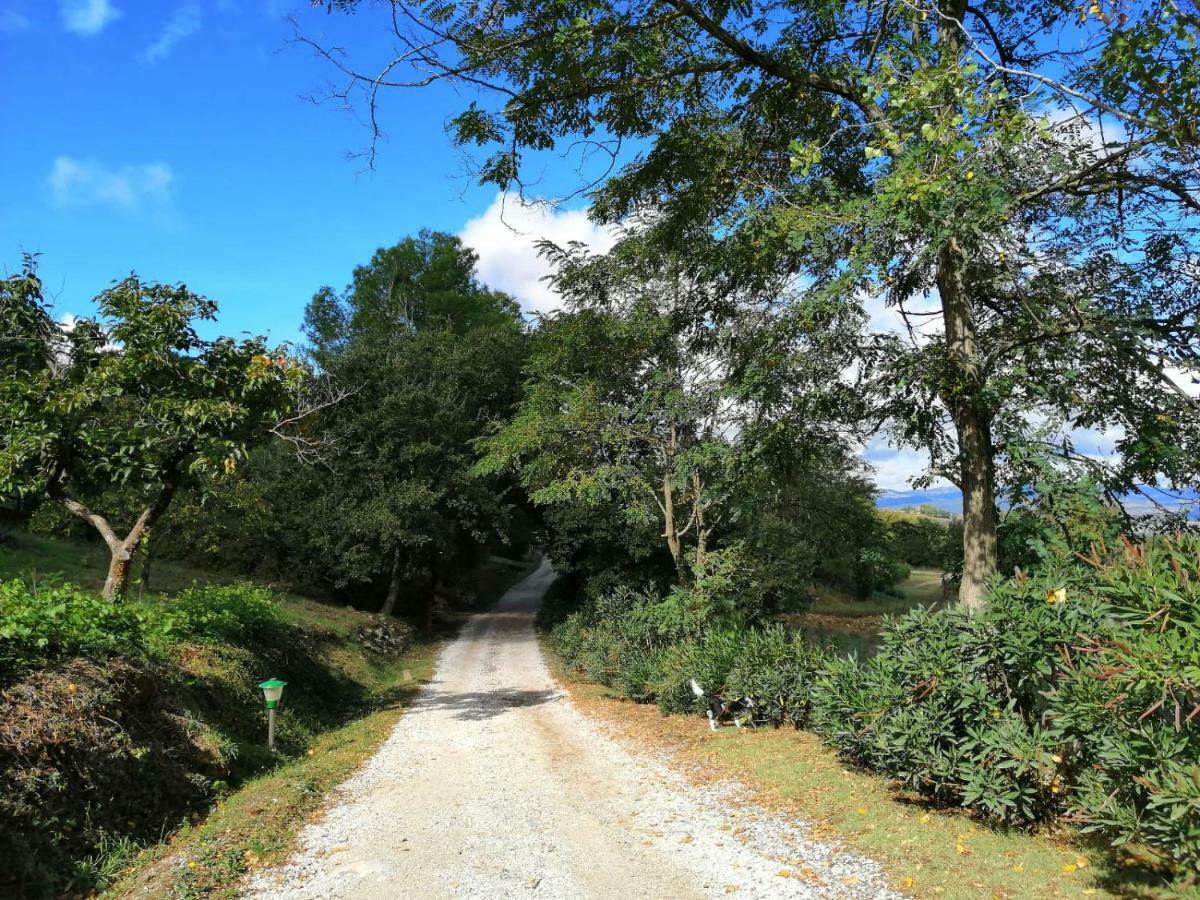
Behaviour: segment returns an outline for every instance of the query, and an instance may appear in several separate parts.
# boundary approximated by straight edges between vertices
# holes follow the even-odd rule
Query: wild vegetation
[[[1200,860],[1200,556],[1194,517],[1200,455],[1200,183],[1200,15],[1178,0],[797,0],[396,1],[323,0],[328,11],[377,15],[387,41],[331,49],[301,34],[346,79],[337,99],[366,104],[373,148],[390,89],[447,81],[472,97],[450,122],[456,142],[486,149],[480,179],[517,194],[537,154],[576,147],[612,162],[586,190],[593,220],[613,229],[613,249],[542,245],[562,307],[530,322],[513,299],[480,283],[474,254],[451,235],[426,231],[374,252],[341,288],[319,287],[305,306],[303,346],[213,337],[218,306],[185,287],[126,277],[96,297],[93,317],[57,322],[32,255],[0,281],[0,693],[0,852],[19,861],[0,888],[44,896],[106,884],[130,853],[280,760],[305,771],[301,752],[411,685],[360,630],[384,629],[393,648],[497,594],[497,552],[520,560],[540,545],[562,576],[542,615],[554,648],[573,670],[671,714],[699,711],[690,681],[747,705],[756,726],[809,729],[848,764],[885,775],[907,795],[1002,828],[1077,827],[1143,864],[1153,884],[1194,892]],[[862,449],[880,438],[928,457],[918,488],[943,480],[962,491],[962,515],[882,510]],[[262,750],[253,682],[270,674],[304,682],[283,714],[280,758]],[[224,889],[253,848],[236,820],[217,851],[196,850],[196,891]],[[823,643],[850,619],[868,620],[860,654]],[[1078,435],[1103,434],[1111,452],[1083,452]],[[376,65],[359,55],[385,43],[401,50]],[[280,596],[284,586],[323,598],[325,605]],[[312,774],[325,787],[351,763]]]

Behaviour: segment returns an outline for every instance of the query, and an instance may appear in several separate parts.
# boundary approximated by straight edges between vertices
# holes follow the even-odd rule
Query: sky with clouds
[[[445,134],[446,121],[465,101],[447,86],[390,95],[383,124],[386,133],[374,171],[358,156],[369,136],[356,115],[312,100],[327,91],[331,72],[311,51],[293,42],[292,15],[307,34],[328,43],[368,47],[380,39],[372,16],[330,16],[300,0],[0,0],[0,78],[7,87],[0,108],[7,124],[5,166],[0,169],[0,268],[19,267],[22,252],[41,253],[40,270],[59,315],[88,314],[90,298],[131,271],[154,280],[180,282],[221,302],[220,332],[267,333],[276,340],[297,341],[303,306],[321,284],[340,286],[375,249],[426,227],[456,233],[478,252],[483,281],[516,296],[531,314],[552,309],[557,300],[542,279],[549,269],[532,248],[538,239],[586,242],[599,251],[611,247],[612,235],[589,221],[582,203],[527,205],[474,183],[460,154]],[[875,442],[865,449],[881,487],[901,491],[924,466],[922,455]],[[562,196],[578,186],[578,174],[569,162],[545,159],[529,192],[540,197]],[[872,315],[878,325],[893,324],[894,314],[880,307]]]

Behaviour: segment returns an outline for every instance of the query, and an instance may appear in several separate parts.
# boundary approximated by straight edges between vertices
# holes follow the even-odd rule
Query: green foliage
[[[846,757],[894,777],[908,788],[939,803],[968,806],[999,822],[1023,824],[1050,819],[1064,810],[1063,781],[1053,760],[1058,744],[1042,723],[1049,704],[1045,696],[1057,683],[1059,654],[1072,647],[1079,634],[1093,632],[1104,623],[1103,609],[1095,602],[1046,603],[1046,592],[1061,586],[1059,573],[1047,572],[1043,578],[993,592],[987,610],[979,614],[923,609],[909,613],[884,631],[881,650],[864,666],[839,665],[817,683],[815,725]]]
[[[883,512],[888,530],[888,543],[892,556],[910,566],[929,568],[941,568],[944,562],[950,537],[950,518],[948,514],[934,519],[924,512],[918,515],[906,514],[898,512]]]
[[[189,640],[241,643],[263,639],[280,626],[280,601],[277,595],[266,588],[249,583],[226,585],[208,585],[195,587],[182,591],[170,599],[145,612],[149,626],[159,638],[172,641]]]
[[[369,264],[358,266],[344,292],[323,287],[309,303],[305,324],[315,362],[345,397],[322,415],[318,428],[335,449],[329,460],[333,470],[294,472],[275,479],[272,495],[284,524],[283,553],[314,562],[320,578],[336,587],[373,586],[395,598],[402,579],[423,584],[417,593],[430,604],[436,587],[458,587],[479,564],[484,546],[504,540],[509,522],[520,514],[506,479],[478,477],[472,470],[478,456],[473,443],[491,429],[493,420],[506,418],[518,398],[527,337],[518,307],[510,297],[484,288],[475,278],[475,255],[450,234],[424,232],[374,254]]]
[[[29,585],[19,579],[0,584],[0,678],[5,678],[21,670],[78,655],[107,656],[140,651],[144,646],[144,617],[127,605],[115,605],[95,595],[67,585]]]
[[[24,271],[0,281],[0,333],[20,350],[0,357],[0,492],[44,495],[98,531],[113,552],[112,580],[105,590],[111,597],[123,595],[128,584],[128,563],[184,483],[202,485],[219,473],[233,472],[248,450],[292,410],[307,372],[281,348],[269,348],[264,338],[205,340],[197,333],[198,322],[215,320],[217,305],[182,286],[146,283],[131,275],[97,296],[98,318],[77,320],[69,332],[56,325],[48,313],[32,258],[27,258]]]
[[[703,622],[670,598],[619,591],[568,616],[552,629],[552,644],[571,666],[639,701],[656,700],[665,713],[703,713],[687,682],[694,678],[709,692],[753,702],[748,718],[759,725],[810,727],[844,757],[939,805],[961,807],[999,825],[1028,827],[1057,820],[1073,821],[1119,845],[1144,845],[1185,876],[1200,863],[1200,537],[1153,537],[1143,545],[1124,544],[1115,552],[1098,547],[1085,565],[1075,558],[1052,558],[1030,574],[995,582],[983,611],[920,609],[887,623],[879,652],[865,661],[815,648],[802,634],[774,625]]]
[[[169,645],[182,641],[229,642],[240,644],[264,638],[280,625],[279,598],[267,589],[251,584],[193,587],[172,598],[114,604],[71,585],[33,584],[15,580],[0,585],[0,678],[73,657],[139,656],[164,652]]]
[[[409,23],[434,49],[441,72],[471,88],[490,86],[449,123],[457,142],[489,149],[478,176],[506,190],[527,183],[529,162],[550,147],[579,148],[595,219],[622,228],[614,253],[666,272],[682,257],[699,283],[718,282],[724,290],[678,307],[673,334],[718,334],[743,311],[734,293],[749,284],[770,289],[758,308],[768,333],[787,333],[789,317],[820,333],[833,317],[865,332],[849,344],[864,389],[854,398],[895,441],[930,454],[929,478],[947,475],[972,495],[962,535],[973,556],[963,597],[980,600],[986,571],[995,564],[995,491],[1032,483],[1023,459],[1050,450],[1062,465],[1098,474],[1112,490],[1166,478],[1183,487],[1195,481],[1200,437],[1194,401],[1168,377],[1169,368],[1196,369],[1200,285],[1193,271],[1200,217],[1195,191],[1200,83],[1194,11],[1172,2],[1082,5],[1064,0],[900,5],[824,0],[640,4],[609,0],[506,0],[498,5],[423,0],[408,5]],[[821,384],[792,382],[780,344],[739,334],[736,373],[754,387],[798,403],[829,394]],[[1080,428],[1119,434],[1116,455],[1102,463],[1074,446],[1069,435]],[[606,171],[592,168],[589,153],[599,139],[607,149],[636,144],[641,151]],[[596,465],[571,489],[606,490],[625,468]],[[324,0],[328,8],[372,14],[361,0]],[[622,298],[600,286],[592,295],[610,309]],[[387,90],[368,94],[372,118]],[[381,8],[377,26],[388,33],[393,23]],[[391,72],[392,60],[382,56],[375,71]]]

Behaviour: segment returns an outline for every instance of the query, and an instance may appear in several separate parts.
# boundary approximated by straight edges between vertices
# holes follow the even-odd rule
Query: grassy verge
[[[396,662],[387,702],[381,708],[341,728],[320,735],[303,756],[247,783],[242,789],[218,802],[204,820],[179,830],[167,843],[138,856],[130,869],[105,896],[114,897],[178,898],[235,896],[237,882],[249,871],[285,859],[299,830],[321,810],[326,794],[349,776],[378,749],[403,714],[407,702],[432,675],[437,647],[428,643],[413,649]]]
[[[844,844],[880,861],[896,888],[908,895],[953,900],[983,898],[1051,898],[1147,896],[1101,853],[1067,832],[1036,834],[1017,831],[1001,832],[978,825],[965,815],[930,810],[893,790],[885,779],[849,769],[812,734],[784,729],[710,732],[703,720],[686,717],[662,717],[654,707],[639,705],[617,697],[601,686],[580,681],[566,672],[545,642],[542,646],[557,676],[583,711],[612,725],[635,744],[662,750],[694,781],[736,780],[746,785],[760,804],[811,824],[811,837]],[[792,866],[793,877],[820,879],[820,874]]]
[[[335,663],[357,682],[369,686],[378,708],[344,726],[317,736],[303,755],[243,784],[237,791],[218,801],[205,816],[179,830],[166,842],[122,861],[123,875],[102,895],[109,898],[217,898],[237,896],[240,880],[257,869],[284,861],[303,827],[322,813],[328,793],[348,778],[378,750],[402,716],[410,700],[432,676],[442,640],[422,642],[398,658],[380,666],[367,656],[340,645],[329,653]],[[362,621],[362,613],[305,600],[296,600],[285,606],[285,617],[306,627],[317,627],[345,637]],[[487,607],[530,571],[530,565],[497,558],[481,571],[476,607]],[[443,639],[459,624],[452,621],[442,635]]]

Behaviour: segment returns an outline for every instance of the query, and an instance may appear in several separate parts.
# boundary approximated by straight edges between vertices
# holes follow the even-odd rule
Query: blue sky
[[[346,154],[364,148],[368,134],[351,114],[303,98],[323,90],[331,71],[304,48],[288,43],[294,32],[285,16],[295,12],[307,32],[339,37],[337,28],[360,32],[346,37],[359,44],[374,41],[373,16],[329,16],[305,4],[251,0],[0,0],[0,79],[6,128],[5,164],[0,172],[0,266],[15,268],[23,250],[42,252],[41,273],[61,313],[86,313],[89,298],[131,270],[153,280],[178,281],[221,302],[221,331],[269,332],[276,340],[296,340],[304,304],[320,284],[344,284],[354,264],[366,260],[374,248],[426,227],[456,232],[494,206],[496,191],[475,186],[444,131],[444,121],[463,101],[444,88],[396,93],[389,98],[386,142],[374,173]]]

